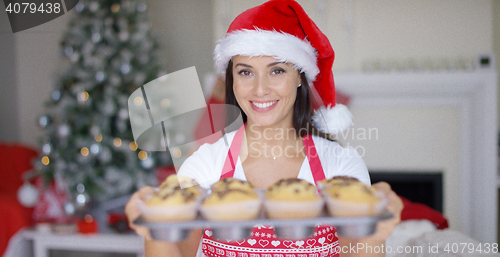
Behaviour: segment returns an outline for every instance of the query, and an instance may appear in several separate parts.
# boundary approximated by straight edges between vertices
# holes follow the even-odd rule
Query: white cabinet
[[[32,230],[22,231],[24,239],[33,241],[33,257],[49,257],[49,250],[66,250],[73,251],[119,253],[132,253],[139,257],[144,257],[144,239],[143,237],[131,234],[124,235],[120,234],[65,234],[43,233]]]

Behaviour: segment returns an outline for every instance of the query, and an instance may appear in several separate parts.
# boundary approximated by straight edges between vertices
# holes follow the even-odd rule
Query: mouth
[[[252,104],[256,107],[260,109],[264,109],[269,107],[273,105],[277,102],[278,102],[276,99],[275,101],[260,103],[251,101]]]

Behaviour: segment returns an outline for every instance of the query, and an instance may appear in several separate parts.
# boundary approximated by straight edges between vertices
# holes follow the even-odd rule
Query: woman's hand
[[[147,227],[137,225],[133,223],[140,215],[141,213],[139,206],[147,200],[149,196],[155,192],[155,188],[149,186],[145,186],[133,194],[125,207],[125,212],[129,222],[129,226],[138,234],[145,237],[145,256],[160,256],[183,257],[187,257],[196,256],[200,240],[202,236],[202,229],[196,229],[191,231],[187,239],[176,244],[164,241],[157,241],[153,240],[149,230]]]
[[[401,199],[397,196],[388,183],[384,182],[380,182],[372,185],[376,189],[383,194],[385,198],[387,198],[388,202],[386,209],[393,214],[393,218],[381,221],[378,221],[375,233],[368,237],[364,238],[346,238],[339,235],[339,243],[341,247],[346,246],[357,245],[360,243],[367,246],[371,246],[370,250],[377,246],[385,245],[385,241],[391,234],[394,230],[396,226],[400,221],[400,217],[403,206]],[[366,246],[364,249],[357,249],[360,251],[343,253],[340,256],[385,256],[384,252],[375,253],[369,250],[368,251]]]
[[[147,186],[142,188],[138,191],[133,194],[128,202],[125,207],[125,213],[128,219],[129,223],[129,227],[133,229],[138,235],[142,235],[148,240],[152,239],[149,229],[146,227],[137,225],[133,223],[140,215],[141,213],[139,206],[142,203],[146,201],[148,196],[152,195],[155,191],[154,187]]]
[[[371,185],[385,196],[388,201],[386,208],[389,212],[393,214],[393,218],[385,220],[378,222],[376,230],[374,234],[370,238],[376,241],[385,241],[390,235],[394,230],[396,226],[400,222],[401,212],[403,208],[403,204],[401,200],[391,188],[389,184],[385,182],[381,182]]]

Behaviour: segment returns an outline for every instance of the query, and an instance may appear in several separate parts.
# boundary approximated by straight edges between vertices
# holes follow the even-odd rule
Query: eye
[[[243,69],[239,71],[238,74],[243,76],[247,76],[251,75],[251,71],[246,69]]]
[[[285,73],[286,71],[282,68],[275,68],[273,69],[272,69],[271,73],[274,74],[278,75],[279,74]]]

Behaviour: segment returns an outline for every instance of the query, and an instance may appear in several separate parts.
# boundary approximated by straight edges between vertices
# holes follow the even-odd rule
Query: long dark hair
[[[334,141],[334,136],[321,132],[315,128],[312,121],[313,109],[319,107],[313,95],[304,72],[300,72],[301,86],[297,88],[297,94],[295,102],[294,101],[293,124],[298,137],[302,137],[306,135],[315,135]],[[243,122],[246,123],[247,119],[247,115],[242,110],[238,103],[234,94],[233,83],[233,74],[232,72],[233,64],[232,60],[230,60],[226,69],[225,80],[225,94],[226,104],[237,106],[241,113],[243,118]]]

